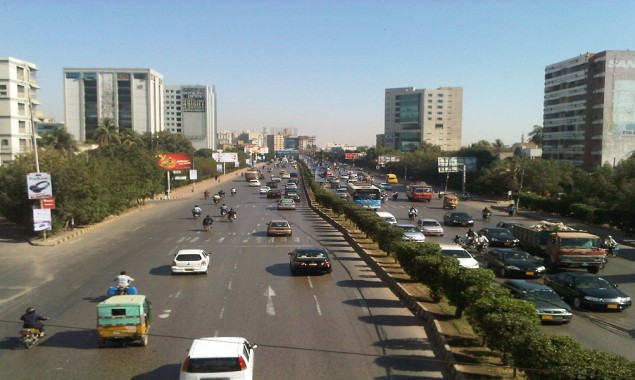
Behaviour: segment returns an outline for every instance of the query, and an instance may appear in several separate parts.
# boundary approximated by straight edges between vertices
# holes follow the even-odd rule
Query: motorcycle
[[[212,226],[211,224],[204,224],[203,226],[205,231],[208,232],[209,232]]]
[[[199,218],[201,216],[201,212],[193,211],[192,213],[193,217],[195,220]]]
[[[618,244],[610,245],[602,244],[602,248],[603,248],[606,250],[607,256],[613,257],[617,257],[617,253],[619,252],[620,248]]]
[[[461,246],[461,247],[465,248],[467,247],[467,243],[460,235],[456,235],[454,239],[453,240],[454,243]]]
[[[482,219],[487,222],[489,222],[491,218],[491,212],[484,212],[482,215]]]
[[[216,204],[220,201],[221,197],[219,195],[215,194],[213,197],[213,201],[215,205]]]
[[[220,210],[220,214],[221,216],[225,216],[228,212],[229,211],[225,208],[222,208],[221,206]]]
[[[137,288],[132,286],[126,286],[128,287],[120,286],[112,286],[108,288],[107,293],[108,296],[121,295],[137,295],[138,293]]]
[[[43,336],[41,334],[39,329],[35,328],[23,328],[20,332],[22,342],[25,348],[28,349],[34,346]]]
[[[483,253],[487,252],[488,248],[488,243],[486,242],[479,242],[477,243],[476,244],[476,249],[478,253]]]
[[[384,194],[383,196],[382,194],[381,200],[383,203],[387,202],[388,198],[388,196]]]
[[[399,196],[398,192],[394,192],[392,195],[393,202],[394,200],[395,202],[398,198],[398,194]]]
[[[408,214],[410,220],[413,221],[417,218],[417,212],[413,212],[411,210]]]
[[[230,223],[234,223],[232,222],[236,219],[236,215],[232,213],[230,214],[228,214],[228,219]]]
[[[205,200],[209,199],[210,193],[209,195],[209,191],[205,191],[204,194],[204,199],[207,199]]]
[[[230,193],[233,198],[236,194],[237,193],[236,189],[231,189],[231,192]]]

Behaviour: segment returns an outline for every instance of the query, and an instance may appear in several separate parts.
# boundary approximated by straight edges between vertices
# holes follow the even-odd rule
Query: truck
[[[597,236],[568,226],[560,222],[552,222],[542,221],[537,224],[529,226],[518,224],[512,226],[514,235],[519,239],[523,249],[544,258],[544,263],[547,271],[552,272],[557,269],[578,268],[584,268],[590,273],[596,274],[606,265],[606,251],[601,248],[601,239]]]
[[[413,201],[420,201],[431,202],[433,194],[433,190],[431,186],[425,183],[420,183],[418,184],[412,184],[406,186],[406,193],[408,200]]]
[[[247,182],[251,181],[249,180],[260,179],[260,172],[257,170],[248,170],[244,173],[244,177]]]

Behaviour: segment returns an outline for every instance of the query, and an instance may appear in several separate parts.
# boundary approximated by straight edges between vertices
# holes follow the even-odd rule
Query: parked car
[[[479,268],[479,264],[477,260],[466,250],[462,247],[458,245],[450,244],[441,244],[441,255],[447,257],[451,257],[455,258],[459,261],[459,265],[465,268],[472,269]]]
[[[552,288],[567,301],[572,303],[576,309],[580,309],[585,308],[589,309],[610,311],[615,310],[623,310],[631,306],[631,297],[618,289],[616,285],[609,282],[603,278],[593,274],[582,272],[564,272],[545,276],[544,283]]]
[[[248,182],[249,187],[260,187],[261,185],[260,181],[257,179],[253,179]]]
[[[388,212],[378,211],[375,213],[382,219],[392,225],[394,225],[398,223],[397,220],[394,215]]]
[[[472,227],[474,224],[473,218],[468,214],[464,212],[446,212],[443,217],[444,221],[444,224],[450,226],[465,226]]]
[[[403,240],[411,241],[416,242],[425,242],[425,236],[415,225],[411,224],[400,224],[398,223],[393,226],[403,230],[404,234],[403,236]]]
[[[259,193],[262,194],[267,194],[269,190],[270,190],[272,189],[268,186],[261,186],[259,190]]]
[[[296,208],[295,202],[293,199],[287,198],[282,198],[278,201],[277,206],[277,210],[295,210]]]
[[[542,323],[569,323],[573,315],[570,308],[553,289],[547,286],[530,281],[514,279],[505,281],[504,286],[509,289],[514,297],[531,302],[535,306],[539,318]]]
[[[209,254],[205,251],[201,249],[182,249],[176,253],[172,262],[171,271],[172,274],[183,273],[202,273],[207,274],[209,265]]]
[[[508,229],[499,227],[487,227],[482,229],[478,231],[481,233],[488,239],[490,247],[515,247],[520,245],[520,240],[514,236],[512,232]]]
[[[270,189],[267,193],[267,198],[281,198],[283,193],[281,189]]]
[[[289,222],[285,220],[272,220],[267,223],[267,236],[292,236],[292,230],[291,226]]]
[[[254,349],[257,345],[249,343],[246,339],[238,337],[208,337],[194,340],[188,352],[188,355],[181,367],[180,372],[179,380],[229,379],[235,379],[252,380],[254,368]]]
[[[325,249],[318,247],[312,247],[310,248],[298,248],[289,253],[290,259],[290,267],[292,274],[307,273],[331,273],[332,269],[331,261],[327,252]]]
[[[544,275],[546,271],[541,261],[524,251],[518,249],[504,248],[499,248],[486,252],[485,257],[485,267],[492,269],[495,273],[499,273],[501,277],[540,277]]]
[[[427,236],[431,235],[440,236],[444,236],[444,231],[442,225],[437,220],[433,219],[419,219],[417,222],[417,226],[422,233]]]

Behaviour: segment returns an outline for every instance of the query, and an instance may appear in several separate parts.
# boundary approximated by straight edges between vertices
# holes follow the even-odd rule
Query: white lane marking
[[[321,308],[316,295],[313,295],[313,296],[315,300],[317,311],[318,315],[322,316]]]
[[[219,243],[224,242],[222,241],[226,238],[224,236],[222,237],[218,240]]]
[[[224,308],[225,310],[224,305],[221,309],[219,316],[219,319],[223,319],[224,310]]]
[[[193,238],[192,237],[191,242],[196,242],[200,237],[199,238],[198,236]]]
[[[187,239],[184,237],[180,238],[182,239],[177,240],[177,243],[181,243]]]
[[[273,290],[269,285],[268,288],[263,295],[267,297],[266,313],[269,315],[275,315],[275,311],[272,299],[272,297],[276,296],[275,292]]]
[[[176,291],[178,292],[174,294],[170,294],[169,297],[170,298],[178,298],[180,296],[181,292],[180,291]]]
[[[169,309],[167,309],[162,311],[162,314],[159,314],[158,317],[164,319],[169,317],[171,310]]]
[[[228,284],[227,289],[230,290],[232,289],[232,281],[231,278]]]
[[[310,288],[313,288],[313,286],[311,278],[308,276],[307,277],[307,278]]]

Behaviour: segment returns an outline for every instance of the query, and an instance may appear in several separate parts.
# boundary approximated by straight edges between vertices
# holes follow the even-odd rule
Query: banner
[[[52,230],[52,226],[51,211],[50,209],[33,209],[34,232],[35,231]]]
[[[38,199],[47,198],[53,196],[52,191],[51,178],[50,174],[46,173],[29,173],[26,175],[27,179],[27,183],[28,199]]]
[[[176,153],[166,153],[164,154],[160,154],[156,156],[157,160],[157,163],[162,169],[170,171],[172,170],[187,169],[192,169],[192,155],[188,154]]]

